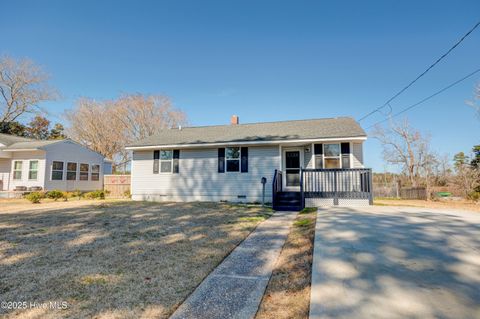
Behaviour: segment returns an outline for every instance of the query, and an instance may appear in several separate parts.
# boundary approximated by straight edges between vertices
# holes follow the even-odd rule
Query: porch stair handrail
[[[277,196],[277,193],[282,191],[282,171],[277,169],[275,169],[272,185],[272,205],[273,209],[275,209]]]

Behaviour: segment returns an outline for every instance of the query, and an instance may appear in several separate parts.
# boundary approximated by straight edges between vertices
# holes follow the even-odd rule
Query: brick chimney
[[[232,115],[231,118],[231,125],[238,125],[239,123],[239,117],[236,115]]]

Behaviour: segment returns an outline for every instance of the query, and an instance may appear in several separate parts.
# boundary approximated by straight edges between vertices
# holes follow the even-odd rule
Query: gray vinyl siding
[[[312,145],[310,144],[309,144],[304,147],[304,168],[312,169],[314,168],[313,153]],[[308,149],[308,153],[307,151]]]
[[[103,187],[103,178],[104,160],[103,156],[76,143],[67,140],[43,147],[46,151],[45,180],[45,189],[48,190],[57,189],[71,191],[75,190],[88,191],[102,189]],[[59,161],[64,162],[63,180],[51,180],[51,170],[53,161]],[[77,163],[77,180],[73,181],[66,180],[66,176],[67,162],[72,162]],[[89,164],[89,176],[88,181],[79,181],[79,167],[81,163]],[[100,165],[100,172],[99,181],[91,181],[92,165]]]
[[[262,189],[261,178],[266,176],[267,180],[265,196],[266,201],[271,201],[271,188],[274,170],[280,166],[279,146],[255,146],[249,147],[248,166],[248,173],[232,172],[218,173],[218,148],[210,148],[180,149],[179,174],[165,173],[153,174],[153,151],[133,151],[131,188],[133,200],[211,201],[227,200],[232,201],[244,201],[248,202],[261,201]],[[246,198],[238,198],[238,196],[246,196]]]
[[[363,162],[363,147],[362,143],[352,143],[353,147],[352,155],[353,161],[353,168],[362,168],[364,167]]]
[[[45,180],[45,152],[40,150],[34,151],[23,151],[13,152],[12,155],[10,167],[10,173],[9,190],[14,190],[17,186],[34,187],[40,187],[44,188]],[[13,180],[13,175],[14,161],[18,161],[22,162],[22,174],[20,180]],[[29,178],[29,169],[30,161],[38,161],[38,166],[37,179],[31,180]]]
[[[0,158],[0,191],[8,190],[8,188],[10,184],[10,180],[11,163],[11,159],[9,158]]]

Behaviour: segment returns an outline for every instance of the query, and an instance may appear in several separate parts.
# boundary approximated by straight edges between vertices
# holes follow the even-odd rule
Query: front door
[[[284,154],[285,162],[285,186],[286,190],[291,191],[299,191],[300,185],[300,172],[301,154],[299,150],[285,150]]]

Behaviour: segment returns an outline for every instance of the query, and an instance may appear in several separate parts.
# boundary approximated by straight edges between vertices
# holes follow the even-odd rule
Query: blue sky
[[[45,68],[52,76],[51,82],[62,94],[62,100],[44,104],[53,120],[80,97],[113,98],[122,93],[166,94],[173,99],[174,105],[187,112],[191,125],[227,124],[231,114],[238,114],[242,123],[264,121],[345,116],[359,118],[372,109],[382,104],[435,60],[480,19],[480,1],[186,1],[171,1],[2,1],[0,13],[0,54],[30,58]],[[431,135],[433,149],[442,154],[469,150],[472,145],[480,143],[480,120],[464,101],[472,98],[473,87],[480,79],[478,75],[406,114],[412,125]],[[392,103],[395,112],[417,101],[480,67],[480,30],[476,30],[464,43],[415,85]],[[366,165],[377,170],[384,170],[380,146],[371,138],[365,148]],[[365,128],[383,118],[380,113],[361,122]]]

